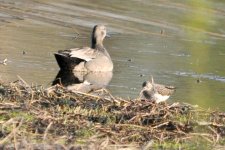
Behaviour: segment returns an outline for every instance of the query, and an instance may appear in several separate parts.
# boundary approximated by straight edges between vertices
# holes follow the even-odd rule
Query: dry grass
[[[130,100],[114,97],[107,90],[102,90],[89,94],[77,92],[73,93],[68,91],[63,87],[59,85],[54,86],[44,90],[41,86],[29,86],[21,77],[18,81],[11,83],[0,83],[0,124],[1,128],[0,135],[0,142],[1,148],[30,149],[124,149],[147,149],[156,147],[167,148],[177,148],[198,147],[200,143],[204,143],[205,147],[210,148],[216,145],[222,146],[224,144],[225,126],[225,113],[201,109],[188,104],[175,103],[171,104],[156,104],[151,102],[138,99]]]

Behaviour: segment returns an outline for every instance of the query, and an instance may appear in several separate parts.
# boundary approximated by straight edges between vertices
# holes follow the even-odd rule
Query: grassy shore
[[[0,124],[1,128],[0,135],[0,149],[7,149],[72,149],[153,149],[223,149],[225,142],[224,136],[225,134],[225,113],[212,110],[204,110],[199,107],[184,103],[156,104],[148,101],[137,99],[132,100],[115,97],[105,90],[100,90],[89,94],[77,92],[73,93],[58,85],[45,89],[40,86],[31,86],[21,79],[11,83],[0,83]]]

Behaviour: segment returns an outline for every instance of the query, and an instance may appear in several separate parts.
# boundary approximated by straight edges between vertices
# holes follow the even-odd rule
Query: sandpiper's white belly
[[[155,93],[154,96],[154,101],[155,99],[156,103],[159,103],[167,100],[170,96],[166,95],[164,96],[158,93]]]

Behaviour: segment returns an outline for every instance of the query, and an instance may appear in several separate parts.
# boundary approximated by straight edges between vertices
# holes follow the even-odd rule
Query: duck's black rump
[[[75,67],[77,65],[81,62],[85,60],[77,58],[72,57],[68,57],[67,54],[61,53],[55,53],[54,55],[59,67],[60,67],[60,70],[73,70]]]

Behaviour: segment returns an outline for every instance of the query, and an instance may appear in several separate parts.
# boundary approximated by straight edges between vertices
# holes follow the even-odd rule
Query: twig
[[[49,130],[51,127],[53,123],[54,122],[50,122],[46,129],[44,133],[43,140],[44,141],[45,141]]]
[[[4,110],[9,109],[20,109],[21,107],[13,103],[9,103],[8,101],[8,103],[4,102],[5,103],[0,103],[0,109]]]
[[[122,142],[127,139],[133,137],[140,136],[140,134],[138,133],[135,134],[126,136],[120,139],[121,143]]]
[[[99,145],[99,149],[106,149],[108,147],[109,143],[109,137],[107,136],[105,140]]]
[[[16,138],[16,134],[15,129],[16,127],[14,122],[13,127],[13,134],[14,144],[15,150],[18,150]]]
[[[214,134],[215,132],[216,138],[215,144],[216,143],[219,141],[220,137],[221,136],[217,133],[218,132],[211,127],[209,125],[208,127]]]
[[[131,127],[145,129],[151,129],[153,127],[147,127],[133,124],[116,124],[116,126],[120,126]]]
[[[26,90],[28,90],[29,93],[32,93],[33,91],[29,84],[26,84],[28,83],[24,80],[18,75],[17,76],[19,79],[24,85],[23,85]]]
[[[188,135],[200,136],[206,140],[211,143],[215,143],[213,141],[206,137],[208,137],[212,138],[212,135],[211,134],[203,133],[191,133]]]
[[[0,145],[3,144],[12,138],[14,135],[22,125],[23,121],[23,118],[22,118],[18,126],[12,131],[10,131],[12,132],[8,134],[5,138],[0,141]]]
[[[82,92],[78,91],[75,92],[79,94],[80,94],[91,97],[98,98],[96,99],[101,99],[101,97],[94,95]]]
[[[151,127],[154,129],[155,129],[168,124],[169,122],[168,121],[163,123],[162,123],[158,125]]]

